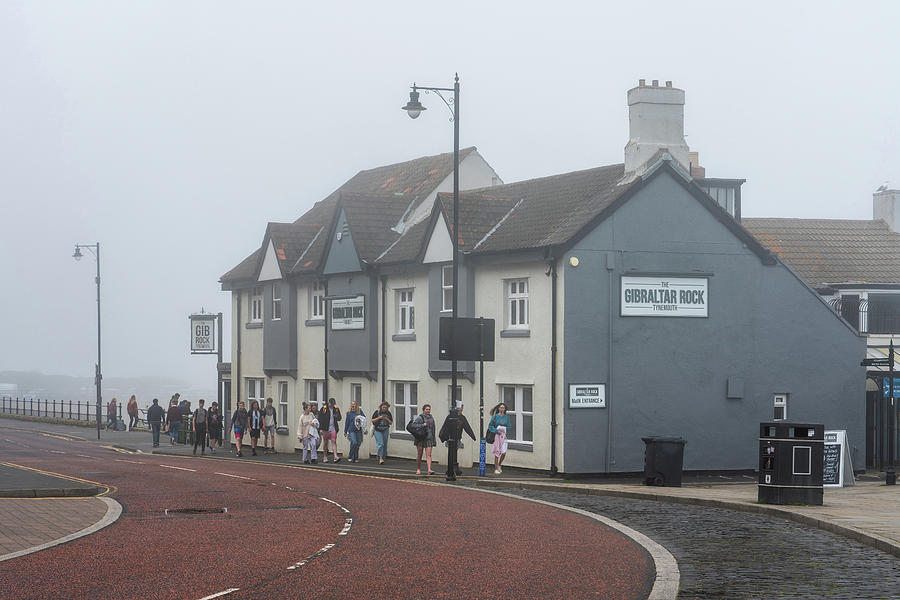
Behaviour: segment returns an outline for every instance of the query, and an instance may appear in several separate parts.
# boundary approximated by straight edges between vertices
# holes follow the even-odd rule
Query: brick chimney
[[[672,86],[672,81],[666,81],[664,86],[660,86],[658,80],[654,80],[648,86],[645,79],[641,79],[638,86],[627,91],[627,99],[629,110],[630,138],[625,148],[625,173],[640,176],[649,166],[648,161],[661,149],[667,150],[681,165],[688,173],[690,168],[689,149],[684,137],[684,106],[685,92]]]

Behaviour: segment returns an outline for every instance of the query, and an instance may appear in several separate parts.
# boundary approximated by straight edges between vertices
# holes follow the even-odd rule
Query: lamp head
[[[419,92],[414,89],[410,93],[410,100],[402,109],[407,111],[410,118],[415,119],[426,109],[419,101]]]
[[[78,261],[84,256],[81,252],[80,247],[76,245],[75,250],[75,251],[72,256],[77,261]]]

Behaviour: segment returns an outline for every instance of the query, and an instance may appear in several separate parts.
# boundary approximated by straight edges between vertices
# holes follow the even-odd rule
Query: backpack
[[[407,432],[411,434],[413,437],[418,439],[426,437],[427,434],[425,426],[423,421],[419,421],[417,417],[414,417],[407,423],[406,428]]]

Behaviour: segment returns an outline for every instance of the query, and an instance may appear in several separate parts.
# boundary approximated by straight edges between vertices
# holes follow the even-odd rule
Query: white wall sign
[[[569,408],[606,408],[605,388],[605,384],[601,383],[593,384],[569,384]]]
[[[365,296],[360,295],[355,298],[345,299],[336,299],[331,302],[331,326],[332,330],[365,329]]]
[[[686,317],[708,317],[708,278],[648,277],[639,277],[621,276],[621,316]]]
[[[216,315],[191,315],[190,319],[191,329],[191,353],[213,353],[217,352],[216,345]]]

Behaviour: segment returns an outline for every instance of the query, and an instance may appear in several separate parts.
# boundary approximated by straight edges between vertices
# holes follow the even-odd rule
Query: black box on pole
[[[441,317],[439,328],[439,358],[443,360],[474,361],[482,361],[489,362],[494,361],[495,351],[495,323],[494,319],[472,318],[456,318],[456,348],[453,347],[452,327],[454,319],[450,317]]]

